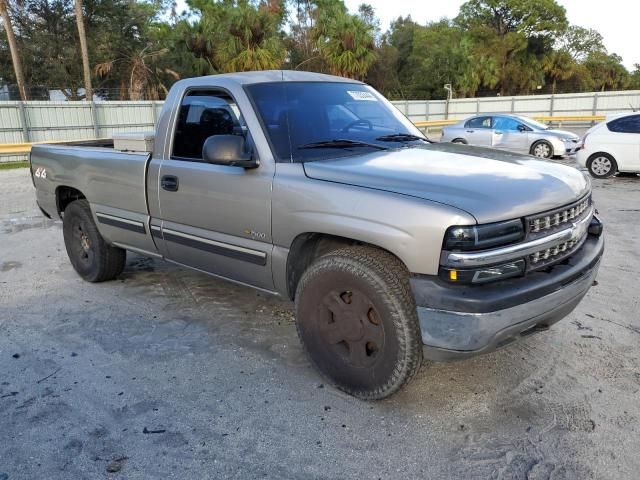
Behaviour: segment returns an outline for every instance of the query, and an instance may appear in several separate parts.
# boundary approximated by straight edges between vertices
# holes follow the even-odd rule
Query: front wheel
[[[76,272],[85,280],[91,282],[100,282],[113,279],[122,272],[126,259],[126,250],[112,246],[106,243],[98,231],[90,209],[89,204],[86,200],[76,200],[69,204],[64,211],[63,222],[63,233],[65,245],[69,258]]]
[[[588,170],[593,177],[601,179],[610,177],[616,173],[617,169],[617,164],[614,158],[610,155],[606,153],[598,153],[591,156],[588,160],[586,166]]]
[[[553,155],[553,149],[552,145],[548,142],[544,140],[541,140],[536,142],[531,146],[530,153],[532,155],[539,158],[551,158]]]
[[[420,367],[422,359],[422,343],[415,303],[409,284],[406,268],[397,258],[387,252],[369,247],[347,247],[330,253],[318,259],[304,272],[296,291],[296,320],[298,333],[304,347],[316,368],[338,388],[358,398],[369,400],[385,398],[397,391],[413,377]]]

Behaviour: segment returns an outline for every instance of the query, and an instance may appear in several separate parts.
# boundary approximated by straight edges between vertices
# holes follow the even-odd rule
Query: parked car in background
[[[569,154],[575,154],[579,147],[579,136],[569,131],[553,129],[546,125],[533,119],[516,115],[500,114],[483,114],[468,118],[454,125],[445,127],[442,132],[441,141],[491,147],[521,153],[527,153],[542,158],[560,157]]]
[[[596,178],[607,178],[618,172],[640,173],[640,113],[634,112],[632,113],[618,114],[609,117],[604,121],[596,125],[587,131],[582,139],[581,146],[577,156],[578,163],[587,168],[592,176]]]

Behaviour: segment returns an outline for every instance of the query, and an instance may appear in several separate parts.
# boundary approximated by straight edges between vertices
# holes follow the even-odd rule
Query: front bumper
[[[530,273],[524,277],[481,286],[466,286],[450,285],[437,278],[424,276],[414,276],[411,280],[411,286],[416,300],[425,356],[434,360],[447,360],[488,353],[531,333],[546,329],[570,313],[585,295],[595,280],[604,248],[604,237],[590,234],[581,249],[564,262],[553,266],[550,270]]]
[[[569,156],[576,155],[577,153],[582,147],[581,143],[578,141],[574,141],[570,140],[564,142],[565,149],[565,153],[564,154]]]

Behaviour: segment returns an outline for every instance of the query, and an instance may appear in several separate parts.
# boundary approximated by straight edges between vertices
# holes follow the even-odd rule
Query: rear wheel
[[[544,140],[541,140],[536,142],[531,146],[530,153],[532,155],[539,158],[551,158],[553,155],[553,149],[552,145],[548,142]]]
[[[614,158],[610,155],[606,153],[596,153],[589,158],[586,164],[586,166],[591,175],[596,178],[608,178],[615,174],[617,170],[617,164]]]
[[[85,280],[92,282],[100,282],[113,279],[123,271],[126,258],[126,250],[108,245],[98,231],[88,203],[85,199],[72,202],[65,209],[63,219],[63,235],[67,252],[72,265],[79,275]]]
[[[465,139],[459,138],[455,138],[457,139],[452,140],[452,143],[461,144],[468,144],[468,143]]]
[[[412,378],[419,369],[422,359],[422,343],[415,303],[410,289],[406,267],[396,258],[387,252],[368,247],[348,247],[330,253],[316,260],[303,274],[296,291],[296,322],[300,339],[312,362],[320,372],[341,390],[362,399],[382,399],[394,393]]]

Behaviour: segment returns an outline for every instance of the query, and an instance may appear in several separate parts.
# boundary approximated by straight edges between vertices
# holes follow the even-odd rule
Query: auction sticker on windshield
[[[377,101],[376,97],[373,94],[369,92],[363,91],[347,91],[347,92],[354,100],[363,101]]]

